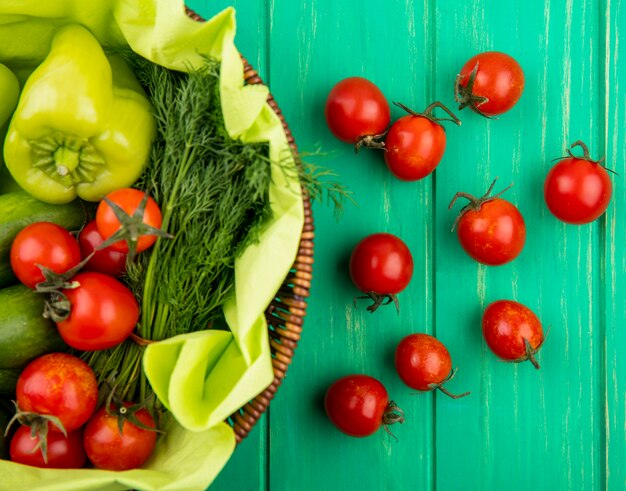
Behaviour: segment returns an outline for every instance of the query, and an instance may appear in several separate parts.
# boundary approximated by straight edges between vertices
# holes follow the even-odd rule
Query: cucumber
[[[6,460],[9,456],[9,447],[10,435],[5,437],[6,428],[8,424],[12,417],[12,413],[2,404],[0,404],[0,459],[4,458]]]
[[[16,235],[26,226],[35,222],[46,221],[55,223],[66,228],[71,231],[79,230],[85,225],[89,217],[88,209],[79,199],[65,205],[54,205],[41,202],[23,191],[0,195],[0,288],[17,283],[10,266],[10,247]]]
[[[22,371],[22,368],[8,368],[6,369],[0,368],[0,396],[11,396],[14,394],[17,381]]]
[[[58,351],[66,351],[68,348],[62,340],[53,321],[43,318],[44,302],[44,296],[22,285],[17,285],[0,290],[0,369],[19,368],[35,358],[46,353]]]

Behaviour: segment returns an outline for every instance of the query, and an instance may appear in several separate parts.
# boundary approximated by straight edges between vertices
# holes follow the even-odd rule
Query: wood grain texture
[[[626,6],[624,0],[559,0],[497,1],[391,0],[382,6],[363,0],[246,0],[195,0],[189,4],[207,16],[230,4],[238,9],[237,46],[261,72],[283,110],[303,152],[320,150],[326,154],[310,159],[333,170],[352,191],[360,206],[349,206],[338,222],[326,204],[314,206],[317,228],[315,272],[310,307],[298,351],[267,416],[239,448],[211,490],[416,489],[462,490],[591,489],[620,490],[626,488],[626,201],[623,182],[626,171]],[[418,110],[437,99],[454,109],[452,89],[455,75],[466,60],[476,52],[493,49],[507,52],[519,60],[526,74],[526,87],[519,105],[497,120],[485,120],[467,110],[457,112],[464,125],[447,127],[448,147],[436,174],[415,184],[394,180],[378,152],[354,152],[331,137],[324,120],[323,105],[332,84],[345,77],[359,74],[377,83],[390,100],[398,100]],[[529,229],[527,244],[519,259],[497,269],[478,265],[464,254],[450,229],[456,212],[446,208],[456,190],[482,194],[497,175],[500,188],[515,182],[506,197],[520,208]],[[593,156],[607,155],[607,166],[615,170],[614,197],[606,215],[591,225],[563,225],[550,214],[543,201],[543,181],[554,159],[563,155],[568,145],[581,138],[589,144]],[[416,268],[412,284],[401,295],[401,316],[390,309],[371,315],[351,302],[356,293],[346,270],[351,248],[366,234],[385,230],[403,237],[413,252]],[[380,379],[407,414],[407,423],[394,429],[398,442],[382,431],[368,439],[352,439],[337,432],[323,413],[323,395],[330,382],[348,373],[367,373]],[[488,303],[501,298],[517,299],[534,309],[550,332],[539,357],[542,367],[538,372],[529,364],[513,365],[500,362],[486,348],[480,332],[481,312]],[[454,391],[472,390],[472,396],[455,401],[438,394],[413,394],[395,375],[392,352],[400,338],[411,332],[432,332],[447,345],[459,371],[449,388]]]

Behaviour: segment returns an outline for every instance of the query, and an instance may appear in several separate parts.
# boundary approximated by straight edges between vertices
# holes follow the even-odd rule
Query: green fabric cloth
[[[165,436],[160,439],[154,455],[143,469],[121,472],[91,470],[42,470],[0,460],[2,487],[13,490],[118,490],[132,488],[143,490],[203,490],[214,479],[230,456],[235,446],[234,432],[223,420],[272,383],[273,375],[264,311],[283,281],[295,259],[304,220],[300,186],[294,173],[291,177],[278,166],[294,162],[280,120],[266,102],[268,91],[266,86],[244,86],[242,62],[234,43],[235,19],[234,9],[227,9],[205,23],[192,22],[185,14],[182,0],[52,0],[45,2],[33,0],[3,0],[0,4],[0,62],[8,65],[23,80],[46,55],[54,31],[62,25],[75,21],[89,28],[104,46],[126,43],[139,54],[168,68],[186,71],[202,62],[203,54],[222,60],[220,86],[225,124],[230,135],[248,142],[268,141],[273,163],[270,196],[274,216],[265,225],[259,243],[248,248],[235,264],[235,295],[223,308],[231,331],[205,330],[151,344],[146,350],[143,361],[146,373],[155,391],[174,417]]]

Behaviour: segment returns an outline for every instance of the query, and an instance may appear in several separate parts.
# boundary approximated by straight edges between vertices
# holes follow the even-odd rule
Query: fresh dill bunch
[[[158,239],[152,249],[139,255],[128,267],[125,280],[142,307],[138,333],[146,340],[160,340],[177,335],[207,328],[223,315],[221,307],[234,288],[234,260],[251,244],[258,240],[259,226],[270,216],[269,187],[271,180],[271,167],[268,144],[251,144],[232,139],[226,131],[221,110],[219,83],[219,63],[208,58],[201,68],[188,73],[176,72],[150,62],[129,50],[117,50],[129,64],[151,99],[157,127],[157,134],[146,169],[135,186],[151,195],[161,207],[163,218],[162,229],[172,235],[173,239]],[[140,360],[143,350],[127,339],[121,346],[88,355],[87,359],[99,372],[101,380],[108,380],[114,374],[121,395],[129,399],[145,398],[149,389],[141,373]]]

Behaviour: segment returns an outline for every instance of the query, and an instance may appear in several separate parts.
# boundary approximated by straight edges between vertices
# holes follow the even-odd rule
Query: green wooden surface
[[[301,343],[286,379],[268,413],[240,447],[210,490],[394,490],[417,489],[466,490],[500,489],[617,490],[626,489],[626,202],[623,179],[626,174],[626,42],[620,34],[626,27],[626,2],[619,0],[529,0],[415,1],[315,0],[300,2],[281,0],[193,1],[188,4],[207,16],[232,3],[238,10],[237,46],[260,71],[283,110],[302,150],[328,152],[319,163],[333,169],[353,191],[359,207],[349,206],[338,222],[327,205],[316,204],[316,259],[311,300]],[[401,183],[389,174],[378,152],[362,152],[358,155],[331,137],[322,115],[325,98],[335,81],[357,74],[376,82],[390,100],[398,100],[419,110],[437,99],[454,108],[452,88],[455,74],[472,54],[493,49],[507,52],[519,60],[526,74],[526,88],[519,105],[498,120],[488,121],[466,110],[459,113],[463,127],[448,126],[448,149],[435,175],[416,183]],[[515,185],[506,195],[523,212],[528,228],[528,241],[519,259],[497,269],[478,265],[463,253],[450,230],[455,214],[446,208],[456,190],[480,195],[497,175],[501,188],[513,181]],[[615,170],[614,196],[607,214],[591,225],[573,226],[560,223],[546,210],[542,195],[543,180],[554,158],[561,156],[568,145],[579,138],[589,143],[593,156],[607,155],[607,166]],[[355,292],[346,269],[351,248],[363,236],[381,230],[402,236],[413,252],[416,268],[412,283],[401,295],[401,316],[388,308],[373,315],[351,305]],[[338,432],[325,417],[322,400],[326,387],[342,375],[362,372],[378,377],[407,414],[407,423],[394,429],[398,442],[382,431],[368,439],[353,439]],[[499,362],[485,347],[480,330],[481,311],[489,302],[502,298],[515,298],[532,308],[551,331],[539,357],[543,368],[536,372],[530,364],[512,365]],[[393,354],[397,341],[410,332],[432,332],[448,346],[459,372],[449,389],[473,393],[457,402],[439,394],[414,394],[394,375]]]

